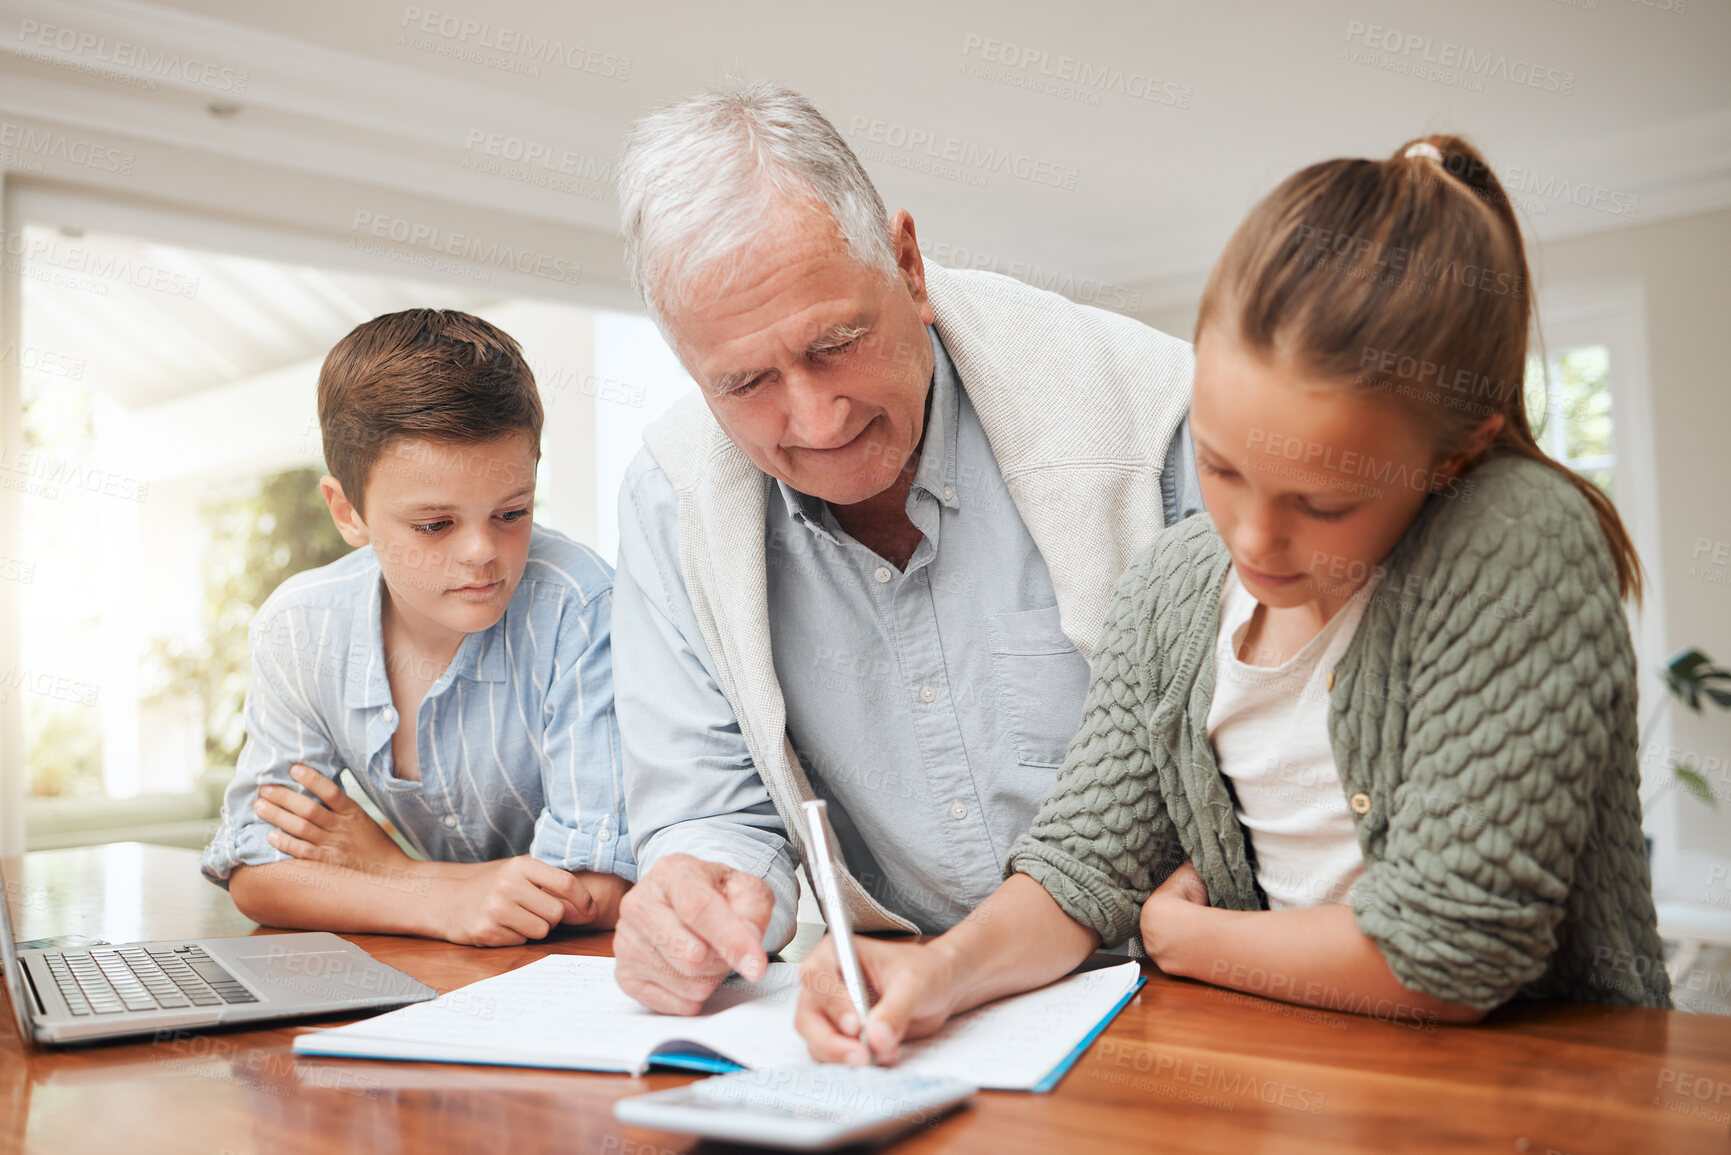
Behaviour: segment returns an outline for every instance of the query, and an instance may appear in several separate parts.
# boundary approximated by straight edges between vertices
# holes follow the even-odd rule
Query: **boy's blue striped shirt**
[[[247,735],[235,778],[225,794],[221,824],[202,861],[205,875],[223,886],[236,867],[285,860],[265,838],[273,827],[252,812],[259,785],[273,783],[296,789],[288,767],[300,761],[333,778],[346,767],[407,840],[431,860],[474,862],[527,854],[565,869],[612,872],[634,880],[635,867],[625,829],[621,748],[614,714],[610,642],[613,570],[594,551],[551,529],[535,526],[522,579],[500,621],[465,637],[445,671],[430,686],[415,719],[421,781],[400,780],[392,775],[391,739],[397,728],[381,639],[381,572],[370,546],[285,582],[257,613],[250,631],[252,677],[243,711]]]

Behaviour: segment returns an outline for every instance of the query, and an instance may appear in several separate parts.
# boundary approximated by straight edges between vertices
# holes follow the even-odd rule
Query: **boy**
[[[610,661],[611,569],[596,553],[531,523],[543,412],[533,377],[515,340],[483,320],[450,310],[417,309],[379,317],[356,328],[334,347],[320,371],[317,401],[327,467],[320,489],[352,554],[282,583],[251,626],[252,676],[245,707],[247,739],[202,871],[230,891],[240,911],[263,924],[338,931],[416,934],[476,945],[512,945],[541,938],[560,922],[610,928],[635,869],[626,835]],[[427,862],[411,860],[333,781],[345,767]]]

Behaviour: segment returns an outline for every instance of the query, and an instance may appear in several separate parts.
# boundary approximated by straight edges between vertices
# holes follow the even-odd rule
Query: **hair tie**
[[[1441,151],[1433,144],[1427,141],[1420,141],[1412,144],[1406,149],[1404,154],[1405,158],[1426,157],[1439,163],[1444,163],[1444,157]]]

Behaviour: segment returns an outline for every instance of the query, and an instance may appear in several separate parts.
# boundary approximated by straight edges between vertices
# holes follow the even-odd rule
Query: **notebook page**
[[[922,1074],[945,1075],[989,1089],[1032,1090],[1072,1052],[1137,984],[1141,973],[1136,963],[1128,962],[1062,979],[1047,987],[999,1000],[954,1018],[932,1037],[904,1044],[899,1066]],[[792,1024],[800,988],[796,971],[778,978],[767,975],[757,986],[763,995],[677,1031],[679,1038],[699,1043],[750,1068],[810,1064],[808,1048]]]
[[[902,1045],[899,1067],[913,1072],[957,1078],[987,1089],[1030,1090],[1063,1061],[1135,986],[1141,974],[1136,963],[1128,962],[1064,978],[1046,987],[989,1003],[952,1020],[930,1037]]]
[[[772,962],[764,980],[752,985],[736,977],[715,994],[708,1014],[687,1019],[651,1013],[617,988],[613,958],[552,955],[518,969],[373,1018],[296,1038],[295,1050],[310,1053],[628,1071],[642,1071],[650,1052],[671,1038],[687,1038],[697,1031],[722,1042],[727,1034],[709,1028],[711,1019],[754,1005],[760,995],[789,988],[797,999],[797,965]],[[791,1001],[785,1014],[791,1034]]]
[[[705,1006],[719,1011],[694,1020],[662,1017],[664,1045],[659,1050],[677,1052],[684,1049],[677,1042],[695,1042],[750,1069],[811,1063],[808,1047],[793,1025],[800,989],[797,964],[776,964],[757,983],[748,983],[734,975]],[[723,999],[727,1005],[716,1008]]]

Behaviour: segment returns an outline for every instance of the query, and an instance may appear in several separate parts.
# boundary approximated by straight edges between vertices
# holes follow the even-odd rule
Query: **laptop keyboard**
[[[200,947],[189,945],[178,947],[126,947],[67,952],[42,956],[71,1012],[77,1016],[259,1001]]]

